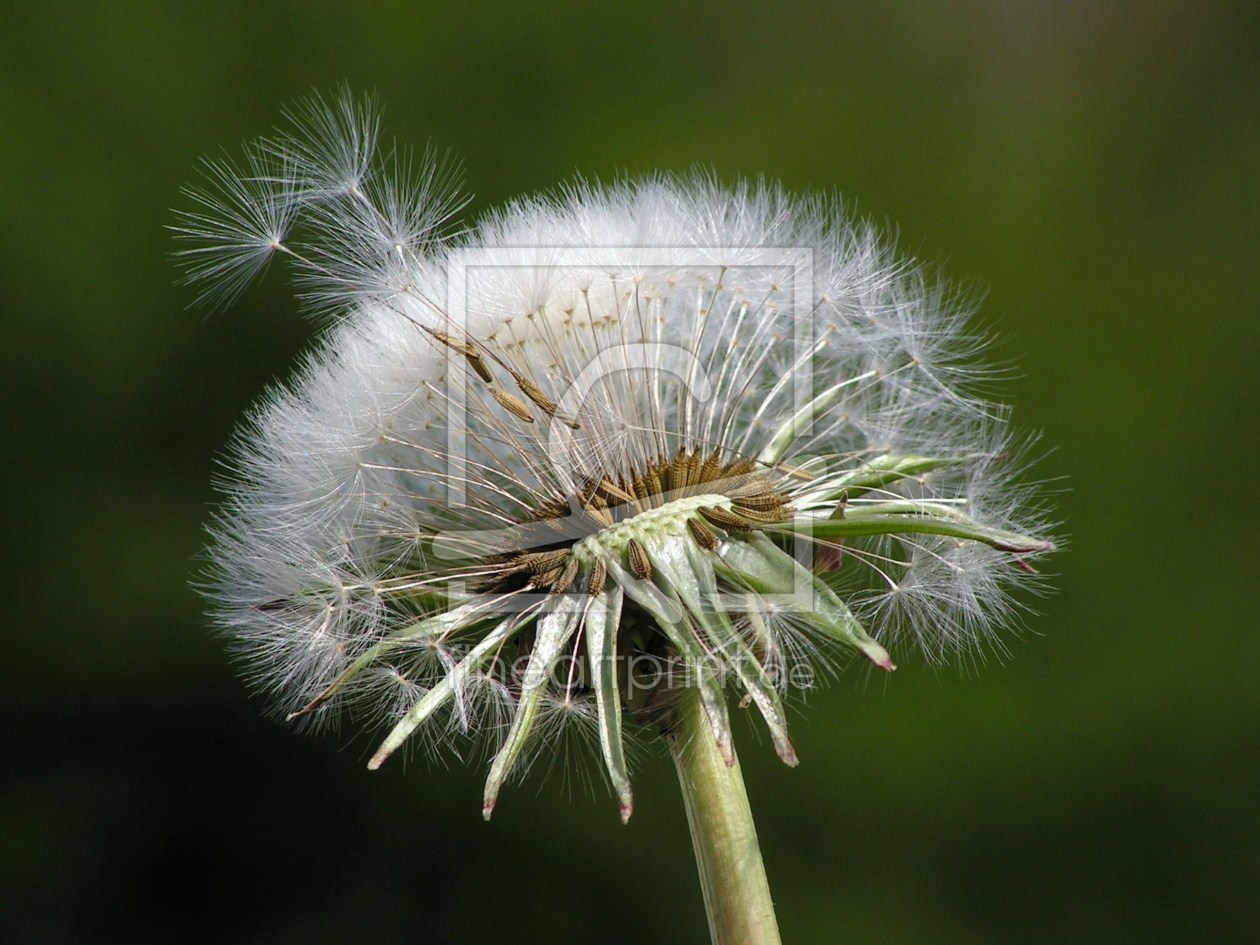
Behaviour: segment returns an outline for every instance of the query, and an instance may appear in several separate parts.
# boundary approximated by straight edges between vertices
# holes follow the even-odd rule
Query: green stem
[[[719,750],[698,691],[690,689],[681,694],[674,712],[675,725],[669,740],[683,794],[706,907],[713,945],[779,945],[780,939],[769,888],[738,760],[732,753],[732,763],[728,768]]]

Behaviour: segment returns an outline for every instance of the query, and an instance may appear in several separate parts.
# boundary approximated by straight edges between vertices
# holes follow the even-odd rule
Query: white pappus
[[[374,768],[413,735],[432,745],[485,735],[493,753],[483,806],[488,817],[504,780],[568,718],[590,736],[626,819],[633,804],[622,730],[668,727],[672,694],[698,687],[719,750],[731,753],[727,692],[757,707],[783,760],[795,764],[783,699],[847,651],[892,670],[886,647],[915,640],[932,660],[974,653],[1012,613],[1011,585],[1035,578],[1029,561],[1052,549],[1034,492],[1015,483],[1006,411],[977,394],[979,341],[967,334],[960,301],[828,199],[792,197],[768,183],[725,187],[705,175],[570,186],[551,196],[519,200],[458,233],[449,226],[462,205],[448,164],[379,147],[377,109],[344,93],[331,101],[313,98],[289,115],[292,129],[250,145],[242,162],[208,161],[206,183],[176,226],[189,276],[210,304],[226,304],[277,254],[293,263],[302,299],[329,322],[292,380],[271,390],[244,423],[231,449],[224,504],[213,525],[205,590],[249,677],[287,717],[320,723],[350,712],[393,727],[370,763]]]

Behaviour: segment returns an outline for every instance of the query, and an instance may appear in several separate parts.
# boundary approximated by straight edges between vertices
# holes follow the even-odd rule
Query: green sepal
[[[780,760],[794,767],[798,760],[788,735],[786,716],[780,695],[764,668],[731,621],[721,599],[710,554],[688,541],[684,546],[687,560],[685,564],[697,582],[679,595],[684,603],[734,671],[742,687],[756,704],[765,721]]]
[[[871,491],[885,488],[903,479],[920,476],[941,468],[960,465],[975,461],[979,456],[969,455],[958,457],[931,457],[908,454],[886,454],[872,459],[858,468],[839,478],[829,485],[830,496],[836,498],[843,496],[851,499]]]
[[[896,669],[887,652],[872,639],[852,612],[825,583],[762,534],[747,538],[730,538],[718,548],[719,569],[732,581],[764,595],[774,595],[776,602],[790,609],[797,616],[837,642],[860,651],[882,669]]]
[[[550,610],[538,618],[536,638],[521,683],[521,692],[507,736],[492,762],[483,797],[483,816],[488,820],[497,801],[498,792],[517,761],[533,730],[550,675],[561,650],[571,638],[579,625],[584,611],[584,597],[564,593],[549,601]]]
[[[621,697],[617,679],[617,638],[623,599],[621,588],[616,583],[589,601],[584,618],[584,629],[587,658],[590,664],[596,699],[601,747],[607,771],[614,790],[618,794],[622,823],[628,821],[633,809],[632,793],[622,739],[621,718]]]
[[[288,715],[285,720],[290,721],[313,711],[333,696],[359,673],[381,658],[426,636],[438,638],[476,623],[479,610],[486,610],[486,601],[482,599],[420,620],[399,629],[378,642],[355,659],[335,680],[304,707]]]
[[[528,621],[518,614],[499,623],[461,660],[434,685],[403,717],[385,739],[369,761],[368,769],[375,770],[428,718],[456,693],[471,674],[479,670],[495,651]]]
[[[735,758],[725,697],[720,680],[708,664],[708,659],[689,624],[686,609],[677,601],[671,599],[654,584],[634,578],[616,562],[609,559],[609,572],[630,598],[651,615],[683,661],[688,673],[694,673],[701,698],[717,746],[727,764],[733,764]],[[666,536],[652,543],[649,554],[655,565],[664,543],[691,541],[681,536]]]
[[[808,533],[817,538],[841,538],[904,534],[930,534],[980,542],[1001,551],[1023,554],[1054,550],[1053,543],[1016,532],[984,526],[949,508],[927,502],[904,501],[873,504],[869,506],[846,506],[844,517],[815,520],[800,518],[771,526],[776,530]]]
[[[774,466],[781,460],[797,437],[835,403],[849,382],[841,382],[822,392],[800,408],[775,431],[758,457],[758,462],[767,466]]]

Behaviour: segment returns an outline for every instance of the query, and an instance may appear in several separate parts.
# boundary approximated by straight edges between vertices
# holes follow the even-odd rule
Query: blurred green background
[[[785,943],[1255,942],[1260,936],[1260,728],[1256,481],[1260,254],[1260,4],[1072,3],[481,5],[410,3],[7,3],[0,12],[0,305],[3,314],[5,603],[0,701],[0,940],[7,942],[706,942],[708,934],[671,764],[658,753],[638,765],[635,820],[621,828],[611,797],[535,778],[506,794],[491,825],[480,821],[481,768],[430,769],[418,760],[367,773],[368,734],[300,738],[261,716],[206,626],[188,582],[214,497],[209,478],[236,419],[313,336],[276,277],[220,317],[187,310],[165,228],[199,157],[268,131],[296,97],[343,81],[384,101],[387,133],[461,155],[476,212],[574,176],[711,166],[725,177],[766,174],[797,190],[836,190],[954,280],[987,293],[982,320],[1006,339],[996,354],[1019,365],[1006,391],[1022,428],[1044,430],[1043,478],[1065,477],[1057,505],[1072,547],[1052,561],[1057,587],[1005,661],[969,675],[910,659],[886,682],[850,672],[794,722],[801,767],[786,770],[749,725],[740,742]]]

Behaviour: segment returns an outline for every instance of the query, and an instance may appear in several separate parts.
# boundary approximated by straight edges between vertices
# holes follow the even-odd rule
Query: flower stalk
[[[674,708],[673,726],[667,738],[683,794],[713,945],[777,945],[781,942],[767,878],[739,762],[732,749],[729,765],[716,744],[701,700],[694,689],[681,692]]]

